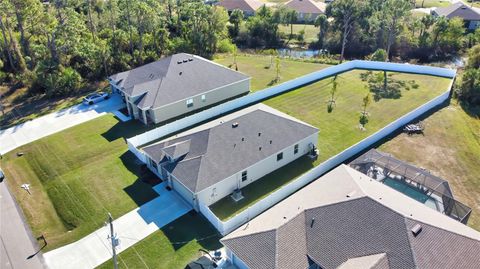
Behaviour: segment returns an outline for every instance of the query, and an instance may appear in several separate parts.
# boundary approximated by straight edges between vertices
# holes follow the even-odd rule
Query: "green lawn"
[[[451,5],[451,2],[448,0],[416,0],[416,6],[417,8],[421,8],[442,7]],[[423,3],[423,7],[422,5]]]
[[[21,147],[5,155],[1,164],[7,176],[6,181],[23,210],[35,236],[43,234],[48,242],[47,251],[79,239],[103,225],[107,217],[106,213],[111,212],[114,217],[119,217],[157,195],[148,184],[143,183],[139,178],[152,176],[147,173],[142,173],[134,155],[129,153],[124,138],[145,131],[145,127],[137,121],[121,123],[114,116],[106,115]],[[19,186],[25,183],[31,184],[31,196]],[[15,152],[23,152],[25,156],[17,157]]]
[[[419,75],[394,73],[393,77],[398,80],[408,81],[413,80],[420,86],[416,89],[403,90],[402,95],[399,99],[382,99],[377,102],[373,101],[368,108],[370,118],[365,130],[359,129],[359,118],[362,105],[362,99],[367,93],[366,83],[360,79],[360,74],[366,71],[354,70],[338,76],[338,91],[336,95],[336,106],[331,114],[327,112],[327,102],[332,81],[331,77],[305,87],[275,97],[264,102],[266,104],[319,128],[318,147],[320,151],[320,157],[313,164],[306,158],[261,179],[254,184],[243,189],[244,199],[238,203],[233,203],[229,196],[211,206],[212,211],[223,220],[227,219],[242,211],[270,193],[307,171],[313,166],[317,165],[367,137],[401,116],[448,90],[450,79]]]
[[[298,35],[301,30],[304,30],[305,34],[304,35],[304,41],[307,43],[311,43],[317,41],[318,39],[319,28],[317,28],[313,25],[309,24],[293,24],[293,30],[294,38],[290,41],[291,45],[293,43],[298,43],[297,39],[296,41],[294,36]],[[279,31],[284,34],[284,36],[288,38],[290,34],[291,30],[290,25],[280,25],[279,27]]]
[[[273,86],[272,81],[276,78],[275,61],[273,61],[273,65],[270,69],[271,57],[259,55],[239,55],[237,58],[238,70],[252,77],[251,86],[251,91],[257,91]],[[281,78],[279,83],[287,81],[309,73],[323,69],[330,65],[311,63],[285,59],[281,59],[280,66],[280,76]],[[215,62],[227,66],[233,65],[233,56],[229,55],[215,60]]]
[[[436,112],[423,121],[426,127],[424,135],[412,136],[401,134],[381,146],[380,150],[390,153],[398,158],[427,169],[432,173],[449,181],[455,198],[472,208],[472,213],[468,225],[480,231],[480,131],[480,108],[467,112],[455,103]]]
[[[169,269],[184,268],[187,264],[203,254],[199,249],[210,250],[215,250],[222,247],[218,240],[222,237],[216,230],[204,217],[192,211],[180,218],[169,224],[123,252],[119,255],[118,260],[119,268],[148,268]],[[113,263],[111,259],[97,268],[113,268]]]

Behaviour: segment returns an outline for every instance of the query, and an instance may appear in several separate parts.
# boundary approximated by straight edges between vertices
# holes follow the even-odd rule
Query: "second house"
[[[179,53],[125,72],[118,73],[109,77],[110,84],[114,92],[118,91],[124,96],[129,115],[145,124],[165,122],[203,108],[217,104],[248,93],[250,89],[250,77],[198,56],[183,53]]]

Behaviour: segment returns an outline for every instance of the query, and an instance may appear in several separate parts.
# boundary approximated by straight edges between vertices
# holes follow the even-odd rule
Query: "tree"
[[[468,60],[461,82],[460,86],[457,92],[457,94],[460,100],[471,105],[477,106],[480,105],[480,45],[476,45],[469,50],[469,56]]]
[[[391,47],[395,42],[398,35],[407,17],[407,14],[410,14],[410,9],[411,7],[409,2],[404,0],[386,0],[383,7],[380,12],[381,12],[380,18],[384,21],[383,25],[385,30],[386,39],[385,50],[386,48],[387,60],[390,56],[390,51]]]
[[[387,52],[383,49],[377,49],[374,53],[370,55],[369,60],[374,61],[378,61],[383,62],[387,61],[388,57]]]
[[[370,92],[368,92],[366,96],[362,98],[362,110],[359,122],[364,127],[368,122],[369,115],[367,111],[367,108],[371,102]]]
[[[337,91],[337,80],[336,82],[337,76],[335,76],[332,81],[332,87],[330,91],[330,99],[327,103],[327,112],[330,113],[334,110],[333,109],[336,104],[335,97],[335,95]]]
[[[341,38],[341,47],[340,62],[343,62],[344,58],[345,50],[348,40],[350,34],[353,28],[355,23],[360,17],[363,10],[364,1],[358,0],[337,0],[328,6],[327,10],[327,14],[334,19],[335,25],[342,31]]]
[[[284,22],[285,24],[290,25],[290,34],[287,43],[293,38],[293,24],[297,22],[298,14],[298,13],[296,10],[292,9],[288,10],[287,10],[285,15]]]
[[[244,18],[244,16],[243,11],[238,9],[234,9],[231,13],[229,18],[229,22],[234,25],[233,26],[232,37],[234,37],[238,36],[240,25]]]
[[[275,62],[275,73],[276,71],[275,83],[278,83],[280,80],[280,67],[281,69],[280,62],[280,58],[278,57],[276,57]]]
[[[324,43],[325,39],[328,29],[328,19],[324,14],[320,14],[322,15],[317,16],[314,22],[314,26],[319,28],[318,40],[319,42],[319,46],[322,50],[324,47]]]

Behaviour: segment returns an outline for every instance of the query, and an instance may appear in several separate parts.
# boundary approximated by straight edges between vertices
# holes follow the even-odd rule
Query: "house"
[[[134,69],[116,74],[108,77],[113,91],[118,91],[124,96],[129,115],[140,120],[145,124],[163,122],[209,106],[214,105],[247,93],[250,89],[250,77],[195,55],[179,53],[139,67]]]
[[[346,165],[341,165],[336,168],[221,239],[221,243],[226,247],[227,254],[234,265],[241,269],[280,268],[320,268],[324,269],[337,268],[402,268],[422,268],[426,269],[449,268],[478,268],[480,261],[480,233],[475,230],[432,209]]]
[[[295,10],[298,14],[298,21],[313,21],[320,15],[325,13],[326,8],[326,4],[322,2],[317,2],[313,0],[290,0],[284,4],[284,7]]]
[[[391,155],[379,151],[375,149],[372,149],[353,160],[349,165],[353,168],[376,180],[401,192],[421,203],[450,217],[465,224],[467,223],[472,211],[471,208],[456,200],[447,181],[434,175],[425,169],[417,167],[401,160],[397,159]]]
[[[311,152],[317,144],[318,129],[267,106],[260,104],[236,112],[218,120],[210,122],[158,143],[141,148],[147,157],[147,167],[165,181],[168,181],[168,186],[174,190],[198,211],[200,205],[208,206],[242,188],[271,172]]]
[[[244,16],[253,16],[257,10],[265,4],[258,0],[220,0],[217,4],[218,6],[222,6],[223,7],[227,10],[229,14],[234,10],[237,9],[243,11]]]
[[[467,5],[460,1],[446,7],[439,7],[435,9],[431,12],[433,16],[439,17],[441,16],[445,17],[449,19],[456,17],[463,19],[465,26],[468,30],[474,30],[480,27],[480,9],[475,7],[471,7]]]

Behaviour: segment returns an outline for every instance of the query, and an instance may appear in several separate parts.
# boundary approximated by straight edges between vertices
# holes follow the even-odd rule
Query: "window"
[[[151,166],[153,167],[155,171],[158,171],[158,168],[156,163],[154,163],[156,162],[151,159],[149,159],[150,161]]]
[[[242,174],[242,179],[241,177],[242,182],[246,181],[247,179],[247,171],[243,171]]]
[[[188,99],[186,102],[187,107],[193,107],[193,99],[191,98],[192,99]]]
[[[201,97],[201,101],[204,102],[206,101],[206,95],[202,95]]]
[[[277,161],[279,161],[283,159],[283,152],[278,154],[277,155]]]
[[[297,143],[294,147],[294,154],[297,154],[299,150],[299,146]]]

